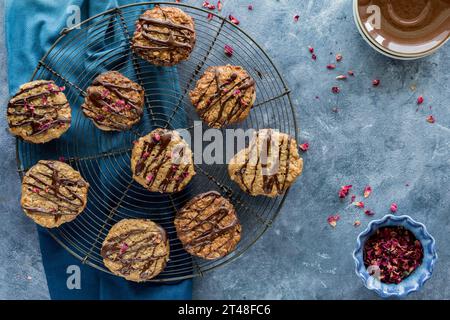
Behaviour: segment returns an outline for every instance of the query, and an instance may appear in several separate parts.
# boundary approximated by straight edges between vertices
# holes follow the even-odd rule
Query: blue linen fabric
[[[14,94],[20,85],[29,81],[33,72],[39,61],[59,36],[60,31],[67,26],[67,20],[71,12],[67,10],[70,5],[79,6],[82,20],[109,9],[137,1],[115,0],[72,0],[67,2],[50,0],[6,0],[5,17],[6,43],[8,54],[8,82],[10,94]],[[38,231],[43,263],[46,274],[51,299],[192,299],[192,280],[186,280],[169,284],[133,283],[83,264],[55,241],[44,228],[39,227]],[[84,54],[78,57],[79,64],[64,69],[64,78],[75,83],[79,81],[80,72],[85,75],[83,79],[92,79],[97,74],[107,70],[118,69],[132,79],[136,79],[132,72],[131,54],[124,54],[116,59],[108,54],[114,52],[110,46],[119,45],[123,50],[127,50],[128,41],[116,24],[104,29],[89,31],[85,36],[92,37],[93,46],[74,48]],[[56,159],[65,154],[55,154],[56,144],[67,145],[67,156],[73,155],[73,141],[82,141],[77,146],[77,154],[97,154],[130,147],[130,142],[137,137],[130,132],[120,133],[105,133],[93,127],[90,131],[81,126],[73,126],[58,141],[32,147],[26,143],[19,144],[19,157],[22,163],[32,165],[40,159]],[[157,121],[151,118],[147,111],[138,127],[138,131],[149,130],[164,123],[164,119],[174,102],[166,100],[176,99],[175,95],[163,96],[165,91],[180,92],[175,68],[162,68],[139,62],[143,73],[150,75],[158,81],[151,81],[151,87],[146,87],[146,92],[152,91],[152,100],[161,101],[159,106],[154,106],[152,112],[159,115]],[[99,172],[99,182],[91,186],[90,193],[101,193],[100,189],[107,190],[119,194],[126,191],[123,185],[117,183],[116,172],[129,172],[129,163],[119,162],[111,171],[111,162],[100,160],[86,168],[89,164],[76,163],[75,167],[81,171]],[[72,86],[68,86],[66,93],[72,105],[72,119],[82,118],[80,107],[83,99]],[[81,289],[67,287],[68,266],[79,266],[81,273]],[[88,205],[95,218],[97,208],[116,206],[114,200],[96,196]],[[177,112],[173,121],[178,127],[183,126],[186,120]],[[63,53],[61,60],[73,58],[73,52]],[[179,244],[172,240],[171,249],[175,246],[179,250]],[[152,194],[152,201],[158,198]],[[138,197],[137,201],[146,201]],[[132,25],[133,21],[126,23]]]

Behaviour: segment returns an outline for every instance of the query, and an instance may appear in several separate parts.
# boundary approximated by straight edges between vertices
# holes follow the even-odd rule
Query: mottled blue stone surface
[[[241,26],[265,48],[281,70],[291,89],[301,130],[301,142],[309,141],[311,148],[304,156],[305,164],[304,173],[293,187],[282,211],[275,223],[257,243],[237,261],[195,280],[194,298],[231,299],[370,299],[378,297],[364,288],[354,273],[354,263],[351,255],[357,236],[370,220],[363,212],[338,200],[337,191],[342,184],[353,184],[355,193],[360,195],[365,185],[370,184],[374,191],[365,204],[376,212],[374,219],[388,213],[390,202],[398,202],[398,214],[407,214],[426,225],[436,240],[439,258],[433,277],[420,292],[410,295],[411,299],[433,299],[450,298],[450,249],[450,180],[450,44],[432,56],[413,62],[395,61],[378,54],[365,43],[354,25],[350,0],[280,0],[224,0],[223,15],[231,13],[241,20]],[[0,252],[0,299],[44,299],[48,297],[34,224],[23,215],[19,207],[19,182],[15,159],[15,141],[6,130],[5,111],[8,94],[6,84],[7,72],[3,33],[3,1],[0,1],[0,38],[0,97],[3,110],[0,114],[0,212],[2,219],[0,230],[2,245]],[[333,62],[335,53],[342,53],[344,58],[333,71],[326,70],[326,64]],[[327,217],[338,212],[342,217],[334,230],[327,223]],[[334,77],[353,69],[356,76],[338,83]],[[419,95],[425,96],[425,102],[417,112],[416,100]],[[313,45],[318,58],[313,62],[307,48]],[[341,86],[341,93],[337,96],[331,92],[331,86]],[[428,123],[425,118],[432,113],[437,120],[435,124]],[[381,80],[380,86],[374,88],[370,82],[376,78]],[[201,0],[182,1],[201,6]],[[361,227],[352,226],[356,218],[361,220]],[[300,14],[300,22],[294,23],[294,14]],[[247,10],[248,4],[253,4],[254,11]],[[339,108],[337,114],[331,111],[335,107]]]

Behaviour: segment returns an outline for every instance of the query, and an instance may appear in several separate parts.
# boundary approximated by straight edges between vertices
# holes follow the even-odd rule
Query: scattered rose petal
[[[364,190],[364,197],[367,198],[369,197],[372,191],[372,188],[370,186],[366,186]]]
[[[345,75],[340,75],[336,77],[336,80],[343,80],[347,79],[347,76]]]
[[[152,174],[151,174],[147,176],[146,179],[148,182],[151,182],[153,179],[154,178]]]
[[[392,203],[390,207],[390,211],[394,213],[398,210],[398,205],[396,203]]]
[[[147,151],[143,153],[142,156],[143,159],[147,159],[150,155],[150,152]]]
[[[333,228],[336,227],[337,223],[340,219],[340,215],[338,214],[334,215],[332,215],[327,218],[327,221]]]
[[[354,76],[354,71],[353,70],[349,70],[347,73],[349,74],[347,75]]]
[[[337,54],[336,55],[336,61],[339,62],[342,60],[343,56],[339,53]]]
[[[359,220],[355,220],[357,221],[354,221],[353,225],[356,227],[359,227],[361,225],[361,221]]]
[[[219,0],[217,3],[217,10],[220,12],[222,9],[222,2]]]
[[[337,86],[333,86],[332,88],[332,92],[336,94],[338,94],[340,92],[340,88]]]
[[[364,208],[364,202],[360,201],[356,202],[353,202],[352,204],[357,207],[360,208]]]
[[[433,115],[429,115],[426,120],[428,122],[432,124],[435,123],[435,119]]]
[[[378,86],[380,84],[380,80],[379,79],[376,79],[372,80],[372,85],[374,86]]]
[[[317,56],[313,53],[311,57],[313,60],[317,60]]]
[[[120,249],[120,254],[124,254],[127,250],[129,248],[127,244],[126,243],[122,243]]]
[[[241,91],[239,89],[235,89],[237,90],[234,90],[233,95],[236,96],[240,95]]]
[[[336,68],[336,65],[334,64],[329,64],[326,66],[328,70],[329,68],[331,70]]]
[[[304,144],[300,144],[299,147],[303,152],[304,152],[308,151],[309,147],[309,143],[302,143]]]
[[[231,57],[232,56],[234,51],[233,47],[232,47],[229,45],[225,45],[224,48],[224,53],[229,57]]]
[[[216,6],[210,3],[208,2],[210,1],[204,1],[202,5],[203,7],[209,9],[209,10],[213,10],[217,7]]]
[[[209,21],[213,19],[214,15],[212,13],[208,13],[207,19],[209,20]]]
[[[161,138],[161,136],[157,133],[156,132],[153,136],[153,139],[157,142],[159,142]]]
[[[65,91],[66,87],[65,86],[61,86],[60,88],[59,86],[59,90],[62,92]]]
[[[251,10],[249,11],[253,10],[253,5],[249,4],[251,5],[248,5],[248,10]]]
[[[297,13],[295,16],[294,14],[294,22],[298,22],[300,17]]]
[[[314,53],[314,48],[312,46],[308,46],[308,49],[310,53]]]
[[[40,189],[36,187],[33,187],[32,190],[33,193],[39,193]]]
[[[355,202],[356,196],[357,195],[352,195],[351,198],[351,202],[350,200],[351,203]]]
[[[424,101],[424,100],[423,96],[419,96],[417,99],[417,104],[419,104],[419,105],[423,103]]]
[[[352,185],[344,185],[346,186],[342,186],[339,191],[338,196],[339,194],[339,198],[345,198],[348,194],[352,187]]]
[[[375,213],[372,211],[368,209],[364,211],[365,215],[369,216],[373,216]]]
[[[60,162],[65,162],[65,160],[66,160],[64,156],[60,156],[59,159]]]
[[[229,15],[229,19],[233,24],[238,25],[239,25],[240,21],[233,16],[231,15]]]

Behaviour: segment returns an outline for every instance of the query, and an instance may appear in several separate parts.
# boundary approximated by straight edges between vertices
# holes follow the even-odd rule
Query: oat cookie
[[[198,81],[195,88],[190,93],[190,98],[201,119],[211,127],[220,128],[230,124],[240,122],[247,118],[254,103],[256,98],[256,87],[255,82],[242,67],[229,65],[225,66],[217,66],[209,67]]]
[[[297,143],[295,139],[286,134],[270,129],[263,129],[256,132],[248,148],[239,151],[231,160],[228,167],[229,174],[232,180],[236,182],[244,191],[252,195],[262,195],[274,197],[285,192],[294,182],[301,173],[303,168],[303,159],[299,157]]]
[[[198,195],[192,199],[178,212],[174,222],[178,236],[185,248],[190,254],[206,259],[214,259],[222,257],[234,250],[241,237],[241,227],[233,205],[225,198],[215,191],[211,191],[206,193]]]
[[[148,190],[153,192],[170,193],[182,190],[189,182],[195,174],[193,163],[193,159],[192,152],[189,146],[181,137],[178,132],[164,129],[156,129],[149,134],[139,139],[135,144],[132,151],[131,162],[131,167],[134,179]]]
[[[49,228],[57,227],[64,223],[74,220],[86,207],[89,184],[83,179],[80,173],[64,162],[49,160],[41,160],[28,171],[22,180],[22,188],[21,205],[27,216],[28,216],[41,226]]]
[[[150,220],[140,219],[124,219],[112,226],[102,245],[101,253],[105,266],[114,274],[123,277],[128,280],[138,282],[147,281],[158,275],[165,267],[169,258],[170,247],[166,232],[162,227]]]
[[[94,123],[99,129],[107,131],[120,131],[130,129],[132,126],[140,121],[143,112],[144,100],[144,91],[142,87],[116,71],[111,71],[98,75],[87,90],[87,94],[82,109],[85,116],[92,119]]]
[[[69,129],[71,120],[71,109],[67,100],[63,92],[64,88],[60,88],[52,80],[37,80],[22,85],[19,90],[10,101],[7,108],[7,118],[10,131],[12,134],[20,137],[26,141],[33,143],[44,143],[60,137],[65,132]]]
[[[183,60],[188,59],[194,47],[196,39],[195,27],[193,19],[181,10],[173,7],[164,7],[156,6],[142,14],[136,23],[136,29],[131,44],[132,49],[141,57],[154,65],[163,66],[172,66]]]

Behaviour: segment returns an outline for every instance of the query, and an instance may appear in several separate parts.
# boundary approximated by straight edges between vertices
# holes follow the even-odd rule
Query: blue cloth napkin
[[[79,6],[82,20],[109,9],[137,1],[135,0],[72,0],[67,3],[51,0],[7,0],[5,10],[6,43],[8,54],[8,82],[10,93],[14,94],[20,85],[29,81],[32,73],[39,61],[58,37],[61,30],[67,26],[67,21],[74,12],[67,9],[70,5]],[[38,228],[40,246],[51,299],[192,299],[192,280],[187,280],[171,284],[162,285],[147,283],[132,283],[83,264],[55,242],[45,229]],[[83,144],[83,150],[77,152],[93,154],[129,147],[130,133],[105,135],[97,129],[93,131],[92,137],[86,138],[87,133],[73,126],[57,143],[69,142],[79,139]],[[64,76],[69,80],[80,72],[92,73],[96,74],[107,70],[114,69],[116,64],[123,66],[131,63],[128,56],[124,55],[125,61],[110,60],[113,62],[93,63],[101,55],[109,55],[104,42],[96,40],[96,45],[89,48],[80,48],[80,52],[85,52],[85,56],[80,57],[80,65],[68,71],[64,70]],[[143,64],[143,73],[154,74],[158,81],[152,83],[152,87],[144,89],[163,93],[165,89],[179,93],[176,68],[160,68]],[[53,159],[63,155],[55,155],[53,142],[43,145],[30,147],[25,144],[19,150],[19,157],[28,157],[21,159],[23,163],[33,164],[40,159]],[[115,178],[110,175],[122,169],[129,170],[124,163],[114,170],[108,170],[108,162],[100,160],[92,170],[100,172],[101,185],[91,186],[90,192],[99,192],[94,188],[113,188],[117,192],[123,192],[120,186],[114,185]],[[81,274],[81,288],[74,288],[67,285],[70,274],[79,267]],[[113,28],[105,30],[109,36],[104,35],[105,42],[115,38],[114,32],[119,32]],[[73,111],[72,118],[76,118],[82,100],[80,96],[75,106],[72,104]],[[161,123],[148,123],[152,120],[147,117],[139,124],[148,127],[161,125]],[[161,106],[155,106],[154,112],[163,113],[168,109]],[[176,115],[174,122],[181,126],[185,120]],[[96,199],[90,204],[94,209],[101,206]],[[82,169],[83,164],[77,163],[77,169]],[[171,243],[171,247],[180,245]],[[98,34],[92,35],[88,35],[97,38]],[[104,143],[97,143],[101,138]],[[161,101],[168,100],[165,96]],[[70,87],[68,92],[75,89]],[[105,202],[112,201],[104,198]]]

